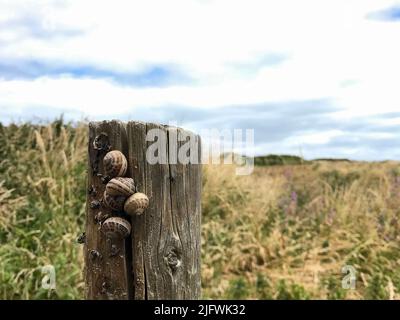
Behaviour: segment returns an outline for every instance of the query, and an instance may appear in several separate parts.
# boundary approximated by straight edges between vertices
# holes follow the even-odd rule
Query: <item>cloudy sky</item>
[[[257,153],[280,153],[301,154],[307,158],[324,157],[343,157],[366,160],[400,159],[400,2],[383,0],[259,0],[178,0],[40,1],[0,0],[0,122],[52,120],[62,114],[69,120],[116,118],[160,122],[178,121],[178,125],[197,131],[204,128],[254,128]]]

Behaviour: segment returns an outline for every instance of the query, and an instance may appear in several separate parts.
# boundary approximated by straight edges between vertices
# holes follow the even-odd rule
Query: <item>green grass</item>
[[[268,156],[264,166],[257,166],[252,176],[236,176],[234,166],[205,166],[203,183],[202,252],[202,298],[211,299],[398,299],[400,290],[400,165],[396,162],[372,163],[359,163],[344,161],[329,161],[307,162],[295,157]],[[84,228],[86,172],[87,129],[84,124],[72,125],[60,121],[43,126],[28,124],[0,126],[0,299],[82,299],[84,290],[82,246],[75,241]],[[41,289],[42,278],[41,267],[52,264],[56,271],[57,288],[52,291]],[[345,265],[352,265],[357,271],[356,290],[343,289],[341,268]]]
[[[268,155],[266,156],[259,156],[255,157],[254,162],[255,166],[266,166],[285,165],[299,165],[309,163],[309,162],[300,157],[296,156],[288,155]]]
[[[75,240],[78,234],[84,227],[84,216],[86,173],[86,156],[85,152],[86,136],[86,129],[81,126],[77,128],[57,122],[45,127],[27,125],[4,127],[0,127],[0,181],[0,299],[38,299],[47,298],[70,299],[82,298],[82,256],[81,249]],[[42,274],[40,269],[46,265],[54,265],[56,272],[57,286],[55,292],[41,289]]]

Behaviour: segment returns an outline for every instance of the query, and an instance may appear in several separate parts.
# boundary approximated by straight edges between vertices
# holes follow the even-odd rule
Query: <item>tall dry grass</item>
[[[349,163],[319,162],[311,165],[271,167],[257,168],[252,176],[234,176],[234,167],[206,167],[203,204],[203,295],[208,298],[317,299],[395,299],[400,297],[400,227],[399,223],[400,199],[400,172],[398,163]],[[348,290],[342,287],[343,274],[342,267],[346,265],[352,266],[357,270],[355,288]]]
[[[82,252],[76,241],[77,234],[83,229],[85,199],[86,127],[82,125],[75,128],[69,125],[64,125],[61,120],[46,126],[35,126],[28,124],[18,126],[0,127],[0,294],[0,299],[34,299],[49,298],[72,299],[82,297]],[[56,272],[56,291],[41,290],[42,273],[41,268],[46,265],[54,265]]]
[[[236,176],[234,166],[205,166],[204,171],[202,241],[202,282],[204,298],[309,299],[338,299],[353,298],[392,299],[399,298],[400,286],[400,228],[399,224],[400,192],[400,168],[398,163],[342,163],[319,162],[310,165],[257,167],[251,176]],[[41,299],[46,298],[83,299],[82,247],[75,242],[77,237],[84,227],[87,128],[84,124],[73,126],[60,121],[42,126],[25,124],[0,127],[0,299]],[[48,264],[55,265],[57,286],[55,291],[41,290],[41,267]],[[352,290],[343,289],[341,267],[351,264],[357,271],[356,288]]]

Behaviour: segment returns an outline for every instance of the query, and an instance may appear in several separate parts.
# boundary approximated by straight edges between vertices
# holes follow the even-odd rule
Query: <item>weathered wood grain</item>
[[[149,206],[143,215],[132,218],[132,235],[126,248],[123,243],[114,245],[127,254],[123,255],[124,264],[121,259],[107,255],[111,246],[97,230],[98,226],[92,218],[99,209],[90,209],[90,203],[96,196],[88,195],[86,259],[86,283],[88,290],[87,297],[91,299],[121,299],[129,297],[136,299],[200,299],[200,266],[201,180],[201,167],[199,158],[197,163],[175,163],[178,157],[179,148],[185,145],[186,141],[179,141],[179,137],[190,137],[197,145],[198,157],[200,157],[200,142],[198,136],[178,128],[163,126],[156,124],[130,121],[127,125],[115,121],[109,122],[91,123],[89,133],[90,166],[97,155],[91,146],[95,136],[103,132],[109,135],[112,146],[126,154],[128,161],[128,176],[133,178],[138,191],[147,194],[150,201]],[[146,140],[147,135],[151,129],[156,129],[163,133],[167,139],[163,142],[167,157],[165,163],[150,164],[146,158],[146,150],[155,142]],[[89,170],[88,184],[98,188],[98,198],[104,190],[104,184]],[[104,256],[99,261],[90,258],[90,250],[96,250]]]
[[[128,171],[130,175],[134,180],[136,185],[137,191],[147,194],[146,181],[146,175],[145,171],[146,167],[146,161],[145,157],[147,144],[146,141],[146,124],[138,122],[129,122],[127,126],[127,131],[129,143],[128,154]],[[145,237],[145,217],[146,213],[145,214],[132,218],[132,251],[133,283],[132,283],[135,300],[143,300],[147,299],[146,288],[145,267],[144,263],[145,259],[144,255],[143,240]]]
[[[201,164],[175,164],[168,161],[177,159],[177,152],[184,143],[173,137],[178,135],[178,130],[184,134],[190,135],[199,143],[199,137],[177,128],[173,128],[150,123],[129,122],[127,127],[129,146],[129,163],[133,165],[130,169],[140,191],[146,193],[150,200],[150,204],[143,216],[136,217],[133,222],[134,226],[134,234],[132,238],[134,285],[134,299],[200,299],[201,278],[200,271],[200,253],[201,181]],[[167,138],[165,148],[167,152],[167,163],[150,164],[146,159],[146,149],[154,142],[145,140],[146,134],[154,128],[164,132]]]
[[[102,122],[91,122],[89,125],[89,140],[88,151],[89,155],[88,178],[87,210],[86,221],[85,267],[86,295],[86,299],[129,299],[129,289],[128,285],[130,274],[129,262],[126,257],[125,241],[109,240],[100,230],[100,221],[109,216],[117,215],[103,204],[102,199],[105,188],[105,184],[101,175],[104,172],[102,160],[108,150],[119,150],[125,154],[127,153],[127,142],[125,125],[118,121],[104,121]],[[96,150],[93,145],[93,141],[101,134],[105,144],[103,150]]]

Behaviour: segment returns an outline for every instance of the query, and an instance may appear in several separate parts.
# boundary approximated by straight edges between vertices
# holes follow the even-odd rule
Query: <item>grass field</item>
[[[233,166],[208,166],[204,167],[202,235],[202,290],[204,298],[263,299],[400,299],[400,164],[395,162],[367,163],[320,161],[294,165],[258,166],[251,176],[235,176]],[[83,262],[82,247],[75,240],[84,229],[87,131],[84,125],[73,127],[60,121],[44,126],[25,125],[0,127],[0,299],[83,299]],[[41,289],[41,267],[48,264],[55,265],[58,289],[52,292]],[[342,268],[345,264],[353,266],[357,270],[356,287],[348,290],[342,288]]]

